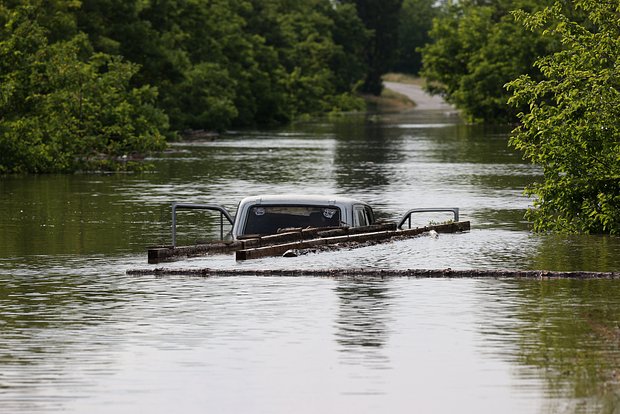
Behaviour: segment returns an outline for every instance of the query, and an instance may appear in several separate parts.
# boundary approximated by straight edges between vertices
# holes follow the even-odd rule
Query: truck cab
[[[233,224],[232,234],[233,239],[245,238],[260,235],[275,234],[285,229],[299,228],[344,227],[362,227],[374,224],[374,214],[372,208],[366,203],[349,197],[314,195],[290,195],[266,195],[246,197],[240,201]]]

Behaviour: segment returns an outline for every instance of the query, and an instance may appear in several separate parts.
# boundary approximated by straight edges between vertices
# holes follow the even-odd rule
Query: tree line
[[[381,93],[381,77],[396,54],[399,14],[403,0],[305,0],[3,0],[0,7],[0,172],[68,172],[81,169],[116,168],[126,164],[117,162],[119,158],[161,150],[180,130],[224,130],[230,127],[286,123],[298,118],[319,113],[364,110],[365,104],[359,93]],[[405,0],[428,3],[432,0]]]

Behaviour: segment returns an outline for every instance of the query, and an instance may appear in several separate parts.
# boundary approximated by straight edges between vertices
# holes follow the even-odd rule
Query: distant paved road
[[[425,92],[421,87],[416,85],[392,82],[384,82],[385,87],[393,91],[406,96],[414,102],[416,103],[416,109],[421,110],[439,110],[454,111],[454,107],[446,102],[439,96],[432,96]]]

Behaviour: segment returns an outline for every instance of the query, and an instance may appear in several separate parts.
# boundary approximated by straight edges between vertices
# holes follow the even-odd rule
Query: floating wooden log
[[[352,268],[338,269],[295,269],[291,270],[283,269],[220,269],[204,268],[190,269],[156,268],[154,269],[135,269],[127,270],[126,274],[135,276],[148,275],[177,275],[207,277],[253,276],[260,277],[321,277],[341,279],[379,279],[404,277],[415,278],[497,278],[542,279],[620,279],[620,272],[557,271],[539,270],[474,269],[397,269]]]

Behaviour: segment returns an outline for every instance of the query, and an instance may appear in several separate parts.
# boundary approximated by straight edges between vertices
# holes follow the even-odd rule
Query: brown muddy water
[[[521,195],[524,186],[540,177],[540,172],[507,147],[508,130],[466,125],[440,111],[415,111],[407,114],[346,118],[309,123],[278,130],[232,132],[219,139],[175,144],[169,152],[152,160],[157,171],[145,174],[0,177],[0,412],[15,413],[199,413],[427,412],[432,413],[620,413],[620,285],[617,280],[422,279],[393,277],[388,279],[242,276],[217,277],[126,275],[128,269],[153,267],[146,264],[146,247],[170,242],[170,202],[222,203],[232,211],[241,197],[252,194],[293,192],[347,195],[369,201],[383,218],[396,218],[412,207],[460,207],[462,220],[471,220],[470,233],[418,238],[362,248],[287,258],[266,258],[237,264],[230,254],[196,258],[165,265],[172,268],[277,269],[373,268],[378,269],[522,269],[620,271],[620,239],[611,237],[533,235],[521,217],[531,201]],[[179,240],[182,245],[217,234],[219,219],[200,213],[185,212],[180,219]],[[443,217],[424,217],[421,225]]]

